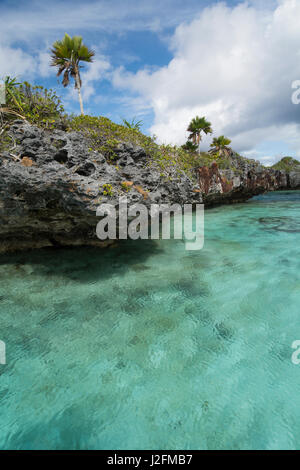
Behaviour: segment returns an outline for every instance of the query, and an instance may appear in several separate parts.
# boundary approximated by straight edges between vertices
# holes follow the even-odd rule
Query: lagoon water
[[[186,251],[183,241],[144,241],[123,243],[117,247],[101,251],[89,248],[38,251],[0,257],[0,339],[6,343],[6,365],[0,365],[0,449],[300,449],[300,367],[292,363],[292,342],[300,338],[300,192],[281,192],[257,197],[244,204],[214,208],[205,212],[205,248],[200,251]]]

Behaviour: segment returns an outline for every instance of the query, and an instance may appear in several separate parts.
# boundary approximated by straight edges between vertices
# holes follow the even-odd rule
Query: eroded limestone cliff
[[[47,246],[82,245],[93,245],[106,246],[96,236],[96,226],[99,219],[96,215],[96,209],[103,201],[117,205],[120,196],[127,196],[128,204],[137,203],[149,204],[194,203],[216,204],[243,201],[261,192],[280,189],[300,188],[300,173],[292,173],[264,168],[256,162],[241,158],[232,153],[230,169],[219,170],[217,163],[213,163],[210,167],[195,168],[193,176],[175,171],[165,179],[160,169],[149,165],[149,157],[143,148],[129,143],[120,143],[115,150],[117,157],[114,162],[109,162],[100,152],[90,150],[88,143],[80,133],[55,130],[43,130],[22,121],[15,121],[10,128],[9,134],[16,148],[0,152],[0,251],[4,252],[12,250],[37,248]]]

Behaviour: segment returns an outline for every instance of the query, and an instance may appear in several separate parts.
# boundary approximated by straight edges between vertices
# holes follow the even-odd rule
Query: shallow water
[[[91,248],[53,251],[49,250],[0,257],[0,338],[7,346],[7,365],[0,365],[0,449],[300,449],[300,367],[292,363],[292,342],[300,338],[300,192],[282,192],[258,197],[244,204],[209,209],[205,214],[205,248],[200,251],[186,251],[183,241],[149,241],[131,242],[100,252]]]

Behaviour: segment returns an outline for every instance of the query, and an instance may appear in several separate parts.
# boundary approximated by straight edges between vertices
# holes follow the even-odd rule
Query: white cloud
[[[112,103],[118,103],[131,114],[141,116],[153,110],[155,118],[150,131],[166,142],[182,143],[186,137],[185,130],[188,122],[195,114],[206,115],[212,122],[216,134],[226,134],[232,138],[234,147],[241,152],[245,151],[254,156],[260,142],[285,141],[294,154],[300,157],[300,106],[291,105],[291,83],[300,78],[300,30],[298,23],[300,12],[300,0],[251,0],[246,4],[231,7],[217,1],[213,6],[208,0],[164,0],[142,1],[128,0],[99,0],[75,5],[69,1],[61,3],[55,0],[51,3],[25,0],[18,5],[17,11],[8,1],[1,4],[0,59],[0,77],[7,74],[28,79],[49,76],[49,48],[53,41],[67,31],[71,34],[90,34],[94,41],[96,33],[99,46],[95,62],[82,72],[84,102],[88,105],[108,97],[96,96],[97,84],[100,80],[113,78],[114,85],[123,91],[120,97],[110,97]],[[156,31],[160,36],[176,26],[176,30],[168,40],[174,58],[167,66],[157,69],[141,69],[134,75],[123,69],[113,70],[103,52],[110,43],[109,33],[114,33],[116,42],[122,40],[122,34],[131,31]],[[67,98],[75,94],[71,86],[66,92]],[[203,10],[205,4],[211,5]],[[265,156],[259,152],[260,159]]]
[[[38,74],[42,77],[47,77],[49,76],[50,68],[49,66],[51,58],[50,53],[50,52],[46,51],[40,52],[39,51],[38,58]]]
[[[33,57],[25,52],[19,48],[14,48],[7,46],[0,46],[0,78],[9,75],[14,77],[17,76],[34,76],[37,70],[37,65]]]
[[[72,0],[44,2],[37,0],[23,0],[17,4],[7,1],[1,2],[0,57],[0,76],[10,74],[14,76],[19,75],[23,78],[30,79],[38,76],[45,77],[49,75],[48,58],[51,44],[65,33],[97,36],[97,40],[101,47],[102,52],[110,46],[111,40],[109,34],[114,34],[115,38],[121,38],[125,32],[147,31],[160,32],[167,28],[175,27],[181,20],[191,18],[205,0],[190,0],[188,6],[183,4],[180,0],[154,0],[150,2],[146,0],[125,0],[89,0],[79,3]],[[137,59],[132,55],[125,58],[127,63]],[[86,95],[93,94],[92,88],[87,87]],[[93,70],[104,65],[95,64]]]
[[[82,80],[84,84],[83,91],[83,100],[89,100],[89,98],[95,94],[95,82],[98,82],[109,77],[109,72],[111,68],[110,62],[103,56],[97,54],[97,58],[95,58],[93,63],[91,63],[85,71],[81,73]]]
[[[116,87],[127,89],[143,97],[146,103],[152,105],[155,115],[155,121],[150,131],[158,136],[161,141],[181,143],[185,140],[187,123],[194,115],[205,115],[212,123],[216,134],[225,134],[232,138],[234,147],[239,151],[249,151],[263,140],[271,141],[283,139],[293,148],[295,153],[300,157],[300,108],[291,103],[291,85],[293,81],[300,78],[300,0],[279,0],[274,10],[261,10],[245,3],[231,8],[222,3],[206,8],[192,21],[178,26],[171,40],[171,46],[174,56],[168,65],[155,71],[143,69],[132,75],[121,69],[114,72],[114,83]]]
[[[190,0],[186,2],[179,0],[154,0],[150,2],[146,0],[102,0],[81,2],[53,0],[49,2],[42,2],[38,0],[22,0],[16,7],[9,2],[1,4],[1,26],[0,37],[3,41],[18,40],[30,41],[34,38],[55,35],[59,32],[63,34],[66,31],[97,31],[98,34],[107,33],[121,34],[125,31],[161,31],[166,28],[171,28],[186,20],[191,19],[196,12],[209,2],[209,0]]]
[[[184,21],[188,21],[196,15],[211,0],[190,0],[186,2],[179,0],[154,0],[150,2],[146,0],[88,0],[84,2],[76,2],[72,0],[44,2],[37,0],[23,0],[17,3],[3,0],[1,4],[1,18],[0,41],[2,52],[0,56],[0,70],[6,69],[19,71],[28,70],[28,61],[31,61],[30,68],[36,73],[40,72],[42,76],[46,76],[46,52],[54,41],[62,36],[66,32],[73,34],[93,35],[97,34],[97,39],[102,46],[102,51],[109,47],[112,40],[109,34],[113,33],[115,37],[120,38],[127,32],[150,31],[161,35]],[[37,61],[41,60],[40,67],[32,68],[32,61]],[[123,57],[128,62],[134,60],[135,56]],[[263,0],[264,4],[270,4],[276,0]],[[10,65],[10,49],[14,57]],[[25,46],[30,52],[22,52]],[[22,48],[14,46],[16,43],[20,44]],[[252,2],[261,2],[262,0],[252,0]]]

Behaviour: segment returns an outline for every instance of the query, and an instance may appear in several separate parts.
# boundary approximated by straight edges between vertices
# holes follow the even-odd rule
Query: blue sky
[[[0,77],[7,74],[55,89],[62,98],[68,112],[79,113],[79,107],[73,87],[65,89],[58,83],[54,69],[49,67],[49,51],[52,43],[67,32],[71,35],[82,35],[85,43],[96,50],[95,62],[82,70],[84,103],[86,113],[107,116],[119,123],[123,117],[143,119],[143,132],[157,135],[159,141],[179,144],[185,141],[187,123],[195,114],[204,115],[211,121],[216,134],[225,134],[232,138],[232,147],[248,156],[269,164],[287,154],[300,157],[299,107],[291,103],[291,82],[300,78],[300,34],[296,20],[300,13],[300,0],[256,1],[242,2],[233,0],[225,2],[201,0],[138,0],[89,0],[85,3],[77,1],[0,1],[1,11],[0,52]],[[206,139],[203,144],[206,149],[210,142]]]

